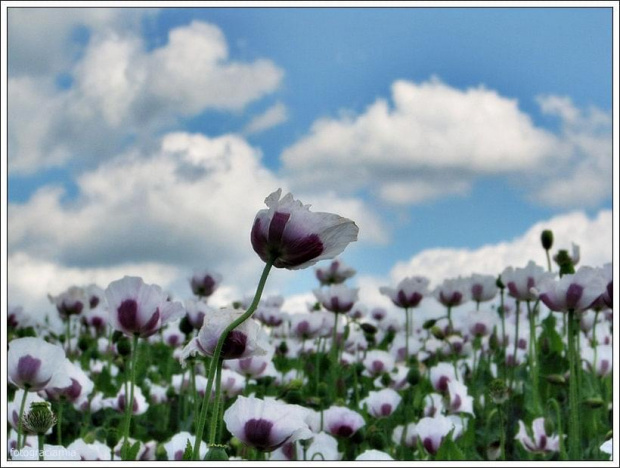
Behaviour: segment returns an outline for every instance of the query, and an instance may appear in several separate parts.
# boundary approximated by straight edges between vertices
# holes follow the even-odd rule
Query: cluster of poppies
[[[558,273],[531,262],[522,268],[509,267],[496,276],[475,274],[446,280],[432,289],[423,273],[379,289],[394,307],[372,307],[359,300],[359,290],[345,284],[357,273],[338,257],[358,235],[356,223],[335,214],[310,212],[309,207],[278,190],[265,199],[268,208],[257,213],[251,231],[252,246],[265,265],[254,297],[215,309],[208,300],[222,283],[222,275],[206,270],[195,272],[189,283],[195,296],[181,303],[171,299],[159,286],[146,284],[140,277],[124,277],[106,286],[73,287],[51,299],[66,326],[64,333],[53,332],[44,323],[30,324],[21,307],[9,312],[8,390],[9,458],[105,460],[219,460],[236,459],[275,460],[491,460],[608,459],[612,405],[612,309],[613,272],[610,264],[600,268],[576,267],[579,255],[562,252],[556,257]],[[322,260],[333,260],[315,271],[320,284],[306,310],[287,310],[282,296],[261,297],[271,268],[298,269],[310,267]],[[543,248],[550,250],[548,231],[543,236]]]

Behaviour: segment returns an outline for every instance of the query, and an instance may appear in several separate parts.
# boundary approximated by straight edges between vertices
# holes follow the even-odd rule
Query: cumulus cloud
[[[25,8],[14,7],[7,9],[8,43],[8,76],[26,76],[52,75],[67,71],[80,55],[83,45],[90,31],[99,32],[120,32],[126,30],[139,30],[142,20],[157,13],[158,9],[152,8],[37,8],[29,7]]]
[[[592,220],[584,213],[579,211],[557,216],[547,221],[537,223],[521,236],[510,241],[484,246],[477,249],[448,249],[442,248],[425,250],[408,261],[396,264],[391,272],[391,280],[398,281],[406,276],[421,275],[429,277],[435,286],[445,279],[475,273],[498,275],[508,266],[523,267],[531,260],[546,268],[546,257],[540,243],[540,234],[545,229],[552,229],[555,241],[553,252],[563,248],[572,251],[572,243],[579,245],[581,252],[580,265],[599,266],[612,261],[612,211],[603,209]]]
[[[33,172],[43,167],[63,164],[71,160],[98,160],[117,154],[133,138],[153,135],[155,131],[174,126],[178,118],[197,115],[206,110],[240,111],[248,104],[277,89],[283,77],[283,71],[269,60],[261,59],[248,63],[230,60],[226,39],[219,27],[194,20],[191,24],[171,29],[167,43],[149,51],[142,38],[127,31],[121,33],[107,29],[92,35],[80,59],[71,68],[72,85],[67,89],[58,89],[51,76],[20,75],[9,79],[9,96],[11,103],[9,115],[10,169],[16,172]]]
[[[188,278],[194,268],[210,268],[223,274],[228,287],[222,296],[223,301],[253,292],[262,264],[251,248],[249,233],[257,211],[264,208],[264,198],[279,187],[287,191],[287,184],[262,165],[260,152],[239,136],[231,135],[209,138],[203,135],[178,132],[165,135],[153,151],[145,154],[137,150],[127,152],[77,177],[78,196],[68,202],[63,199],[64,192],[60,187],[47,186],[40,189],[26,203],[9,203],[8,247],[9,251],[9,286],[12,297],[28,300],[28,292],[51,291],[66,288],[78,280],[78,271],[85,274],[79,282],[106,280],[124,271],[125,266],[136,272],[144,265],[146,274],[156,269],[167,274],[153,275],[153,282],[162,281],[162,285],[181,295],[189,295]],[[335,212],[352,219],[361,227],[360,243],[375,243],[385,241],[387,234],[377,227],[382,225],[362,202],[328,193],[313,196],[294,193],[295,197],[312,206],[313,211]],[[289,272],[277,270],[270,276],[269,287],[276,289],[294,278]],[[47,273],[42,276],[34,273],[38,268]]]
[[[369,190],[381,199],[393,204],[412,204],[447,195],[467,194],[476,178],[487,176],[518,176],[520,183],[530,179],[529,187],[540,187],[540,176],[544,174],[545,188],[551,193],[536,192],[533,197],[547,204],[559,200],[566,193],[562,179],[569,173],[574,175],[574,182],[584,181],[584,188],[577,191],[589,194],[590,200],[598,202],[609,195],[609,184],[605,183],[593,192],[588,185],[611,164],[611,133],[607,123],[610,116],[594,108],[587,116],[569,102],[553,96],[539,99],[543,111],[557,116],[563,123],[562,132],[556,133],[536,126],[528,114],[519,109],[517,100],[505,97],[483,86],[460,90],[433,78],[426,82],[416,83],[400,80],[392,85],[391,103],[384,99],[378,99],[359,115],[344,114],[337,118],[321,118],[314,123],[309,134],[283,151],[284,173],[299,187],[323,187],[336,185],[349,191]],[[564,205],[584,205],[577,196],[571,196]],[[579,168],[575,170],[575,161],[579,161]]]
[[[612,234],[613,218],[611,210],[602,210],[590,219],[584,212],[578,211],[556,216],[548,220],[536,223],[523,234],[509,241],[486,245],[475,249],[437,248],[424,250],[407,260],[395,264],[387,277],[368,275],[361,275],[355,279],[360,289],[360,300],[369,305],[379,306],[394,309],[393,305],[387,297],[380,294],[379,290],[381,286],[394,286],[404,278],[417,275],[424,276],[430,279],[432,289],[445,279],[468,276],[474,273],[498,275],[508,266],[523,267],[531,260],[546,268],[546,257],[540,243],[540,235],[543,229],[552,229],[555,241],[552,251],[566,249],[572,252],[572,242],[580,246],[581,258],[579,265],[601,266],[612,261]],[[422,321],[426,318],[439,316],[444,308],[432,298],[423,301],[420,310],[416,309],[417,320]],[[468,310],[470,305],[463,305],[463,309]],[[556,272],[558,266],[553,265]]]
[[[247,135],[259,133],[274,127],[283,123],[288,119],[288,109],[283,103],[279,102],[268,108],[265,112],[254,117],[246,126],[243,133]]]

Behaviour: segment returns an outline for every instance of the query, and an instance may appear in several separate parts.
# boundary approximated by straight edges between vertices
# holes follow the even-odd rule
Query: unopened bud
[[[51,409],[51,404],[48,402],[36,402],[30,404],[30,410],[22,416],[22,424],[25,431],[30,434],[39,435],[44,434],[56,424],[57,420]]]
[[[423,325],[423,329],[428,330],[435,326],[435,325],[437,321],[436,319],[428,319],[430,320],[426,320]]]
[[[228,461],[229,459],[225,449],[225,445],[210,445],[207,453],[204,459],[206,461]]]
[[[546,376],[546,380],[550,383],[558,385],[564,385],[566,384],[566,380],[563,375],[557,374],[551,374]]]
[[[127,356],[130,355],[131,351],[131,343],[127,337],[123,336],[122,338],[117,341],[116,345],[117,349],[119,355],[123,356]]]
[[[437,326],[433,326],[431,329],[431,332],[434,337],[441,340],[445,337],[445,333],[444,332],[441,328]]]
[[[106,445],[109,447],[115,447],[118,443],[120,439],[118,432],[119,431],[115,428],[111,427],[107,429],[106,438]]]
[[[554,239],[552,230],[543,230],[541,234],[541,241],[542,245],[545,250],[549,250],[552,248]]]
[[[557,263],[560,268],[560,276],[567,274],[574,274],[575,272],[573,261],[569,254],[567,250],[560,250],[554,258],[555,262]]]
[[[505,285],[502,280],[501,277],[502,276],[498,276],[496,280],[496,286],[500,289],[505,289]]]
[[[183,334],[188,335],[192,333],[194,329],[194,328],[189,319],[187,315],[181,319],[181,320],[179,324],[179,329]]]
[[[595,409],[602,407],[605,405],[605,401],[600,398],[588,398],[583,401],[584,405],[590,408]]]
[[[406,380],[410,385],[414,386],[418,384],[421,376],[420,373],[418,366],[413,366],[415,367],[411,367],[407,374]]]
[[[378,450],[384,450],[387,442],[385,435],[380,429],[375,426],[370,426],[367,433],[366,439],[372,448]]]
[[[115,343],[122,337],[124,336],[122,332],[118,330],[116,330],[112,335],[112,342]]]
[[[487,448],[487,459],[491,461],[495,461],[496,460],[500,457],[501,453],[500,446],[501,448],[500,443],[499,441],[495,441],[490,444]]]
[[[377,330],[377,327],[369,323],[363,323],[362,322],[361,327],[365,334],[366,333],[372,335],[376,334]]]
[[[351,441],[352,443],[357,445],[362,444],[364,440],[366,435],[365,427],[361,427],[359,430],[354,433],[351,437]]]
[[[502,379],[494,379],[489,385],[489,393],[494,403],[499,405],[503,403],[507,400],[509,395],[509,391],[505,383]]]

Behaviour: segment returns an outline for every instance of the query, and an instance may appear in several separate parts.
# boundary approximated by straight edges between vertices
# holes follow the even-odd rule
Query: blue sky
[[[265,197],[280,185],[324,212],[341,210],[360,224],[360,242],[345,251],[344,260],[360,272],[359,286],[398,281],[398,274],[424,274],[437,279],[440,271],[426,260],[432,249],[453,249],[455,275],[475,270],[471,263],[482,248],[498,255],[478,269],[501,270],[507,261],[524,262],[537,245],[513,257],[505,253],[533,236],[537,223],[558,227],[560,247],[581,241],[584,259],[596,264],[611,260],[611,204],[612,12],[610,8],[185,8],[86,10],[9,10],[9,267],[14,273],[8,282],[15,301],[26,301],[33,271],[47,271],[48,280],[36,290],[56,293],[72,281],[105,283],[126,271],[185,295],[184,283],[192,268],[212,268],[233,279],[220,300],[247,293],[260,265],[246,244],[236,246]],[[315,285],[310,271],[275,275],[273,290],[298,295]],[[589,231],[603,228],[603,242]],[[208,173],[202,188],[192,181]],[[169,180],[170,168],[185,178]],[[206,245],[201,244],[201,222]]]

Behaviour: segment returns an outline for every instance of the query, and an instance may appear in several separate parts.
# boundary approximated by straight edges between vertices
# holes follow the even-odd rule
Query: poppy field
[[[599,268],[580,264],[579,249],[555,252],[552,231],[542,231],[540,248],[546,252],[547,264],[508,265],[496,274],[449,278],[433,286],[423,273],[380,288],[380,293],[390,299],[392,308],[374,307],[359,300],[359,289],[350,286],[357,272],[340,259],[349,244],[357,240],[358,228],[354,221],[332,213],[314,212],[300,201],[280,190],[270,194],[248,229],[253,249],[265,265],[253,298],[240,299],[221,309],[210,305],[209,298],[227,279],[210,270],[195,271],[190,281],[193,297],[175,298],[139,277],[124,277],[105,285],[76,285],[57,296],[50,296],[51,306],[65,327],[61,333],[42,322],[31,323],[20,306],[8,310],[8,459],[13,460],[146,460],[353,461],[372,460],[529,461],[610,460],[613,417],[612,335],[613,275],[611,263]],[[307,310],[288,310],[283,297],[262,294],[273,268],[294,270],[314,268],[317,284]],[[432,302],[440,307],[441,314],[421,313],[423,304]]]

